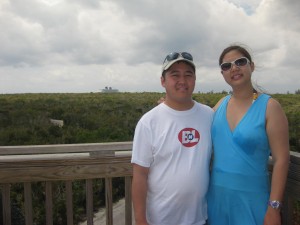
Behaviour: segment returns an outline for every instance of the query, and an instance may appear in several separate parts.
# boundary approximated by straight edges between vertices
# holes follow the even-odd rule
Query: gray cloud
[[[83,92],[98,91],[107,85],[125,91],[163,91],[159,81],[161,64],[166,54],[172,51],[190,51],[196,60],[198,80],[196,91],[220,91],[229,89],[220,75],[217,63],[220,52],[231,43],[237,42],[246,44],[250,48],[257,67],[254,78],[261,85],[271,92],[293,92],[300,88],[298,56],[300,52],[298,41],[300,37],[299,17],[300,3],[296,0],[288,0],[283,2],[279,0],[255,0],[250,2],[245,0],[212,0],[208,1],[196,0],[174,2],[169,0],[158,2],[154,0],[137,1],[107,0],[25,0],[7,0],[0,3],[0,77],[0,93],[47,92]]]

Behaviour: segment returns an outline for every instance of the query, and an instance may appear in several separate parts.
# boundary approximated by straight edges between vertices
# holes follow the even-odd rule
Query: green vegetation
[[[0,95],[0,145],[4,146],[15,145],[65,144],[76,143],[89,143],[119,141],[128,141],[132,140],[135,126],[141,116],[152,108],[157,105],[157,100],[165,94],[161,93],[88,93],[86,94],[24,94]],[[279,101],[287,115],[289,121],[291,150],[295,151],[299,151],[300,95],[294,94],[276,94],[272,96]],[[223,91],[222,93],[194,94],[195,100],[213,107],[219,99],[227,94]],[[49,119],[63,120],[65,125],[61,128],[52,124]]]
[[[300,95],[298,94],[277,94],[272,96],[280,102],[285,112],[289,122],[289,131],[290,145],[290,149],[291,151],[300,152]]]
[[[0,95],[0,145],[4,146],[17,145],[67,144],[76,143],[93,143],[106,142],[129,141],[133,139],[134,130],[137,122],[143,114],[157,105],[157,100],[165,95],[162,93],[87,93],[85,94],[12,94]],[[280,102],[286,114],[289,121],[291,151],[300,151],[300,94],[276,94],[272,97]],[[54,199],[54,224],[66,224],[65,196],[61,190],[65,188],[63,183],[58,182],[53,185]],[[34,196],[33,203],[36,224],[45,224],[44,209],[44,182],[33,184]],[[85,187],[83,181],[79,181],[73,183],[74,199],[74,220],[77,222],[83,219],[81,215],[84,215],[85,203]],[[19,196],[23,189],[22,184],[17,184],[12,187],[13,192],[11,196],[16,196],[17,202],[12,203],[14,209],[14,213],[19,215],[14,217],[20,219],[12,224],[24,224],[24,220],[19,209],[25,210],[22,204],[22,196]],[[195,100],[213,107],[219,99],[227,94],[225,91],[221,93],[193,94]],[[94,182],[94,188],[95,209],[104,205],[104,181],[100,179]],[[121,177],[113,181],[114,189],[114,199],[118,199],[122,197],[124,193],[123,186],[119,184],[124,182]],[[63,120],[65,124],[61,127],[52,124],[49,119]],[[2,220],[0,212],[0,222]]]
[[[150,94],[144,93],[140,94],[120,93],[107,94],[99,93],[93,94],[34,94],[12,95],[0,95],[0,145],[20,145],[53,144],[86,143],[100,142],[123,141],[132,140],[134,129],[137,121],[141,115],[156,105],[156,101],[163,94]],[[64,126],[61,128],[50,123],[50,119],[64,120]]]

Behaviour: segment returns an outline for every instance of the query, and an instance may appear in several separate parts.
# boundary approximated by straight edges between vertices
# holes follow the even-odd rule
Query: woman
[[[255,91],[251,81],[251,76],[255,66],[248,51],[240,46],[234,45],[224,49],[219,59],[219,63],[223,77],[232,88],[232,94],[225,97],[218,102],[214,108],[215,112],[212,128],[212,137],[214,149],[214,154],[210,184],[208,195],[208,219],[210,225],[281,225],[280,213],[287,176],[289,160],[289,150],[288,123],[285,115],[279,103],[268,95]],[[268,173],[268,158],[271,153],[274,163],[272,178],[270,185]]]

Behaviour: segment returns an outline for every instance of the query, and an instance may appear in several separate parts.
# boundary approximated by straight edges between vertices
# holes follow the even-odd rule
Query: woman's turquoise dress
[[[230,129],[226,116],[227,106],[231,96],[226,96],[221,104],[215,113],[212,128],[212,137],[214,149],[214,156],[209,189],[208,194],[208,217],[209,225],[263,225],[264,217],[267,209],[270,191],[270,186],[268,170],[268,161],[270,153],[270,148],[266,131],[266,113],[267,103],[270,96],[262,93],[253,103],[234,130]]]

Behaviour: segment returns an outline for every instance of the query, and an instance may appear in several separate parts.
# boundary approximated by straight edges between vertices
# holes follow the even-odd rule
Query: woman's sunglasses
[[[169,62],[178,58],[181,56],[183,58],[188,60],[193,61],[193,58],[191,54],[186,52],[173,52],[169,54],[168,54],[165,59],[164,62],[165,63],[166,61]]]
[[[248,63],[250,63],[249,59],[245,57],[242,57],[235,60],[236,61],[229,62],[225,62],[220,65],[221,70],[223,71],[227,71],[231,69],[233,65],[237,66],[238,67],[244,66]]]

